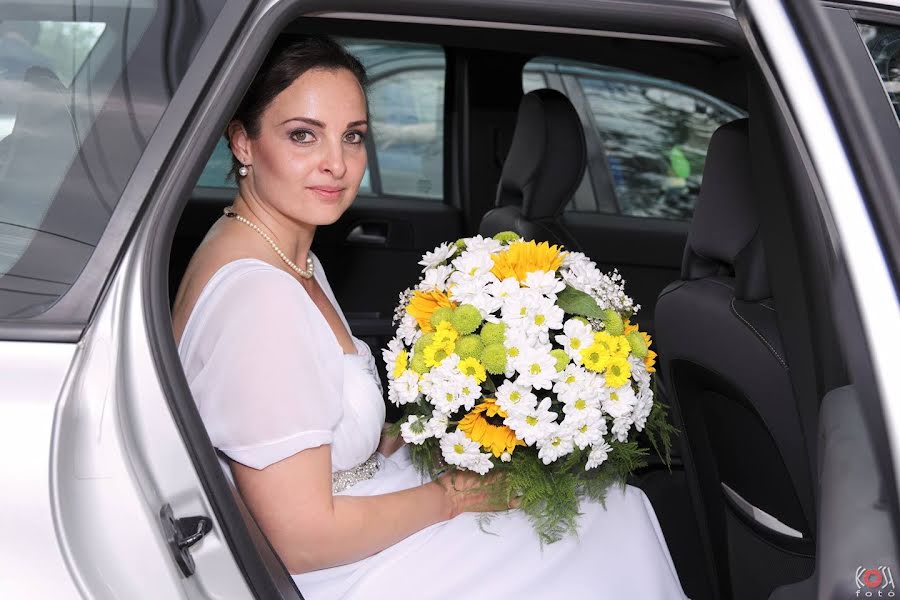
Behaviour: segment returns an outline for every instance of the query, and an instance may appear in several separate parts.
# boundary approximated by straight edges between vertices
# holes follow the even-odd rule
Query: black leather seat
[[[511,146],[503,167],[497,193],[496,207],[483,216],[479,229],[481,235],[490,236],[502,231],[514,231],[524,237],[564,245],[573,250],[580,248],[575,239],[560,222],[562,212],[580,184],[586,165],[586,147],[583,129],[578,114],[566,96],[556,90],[540,89],[526,94],[521,101]]]
[[[715,571],[720,597],[765,598],[775,586],[791,581],[813,563],[815,512],[808,453],[776,317],[776,305],[770,290],[754,198],[747,119],[722,126],[711,139],[702,185],[683,258],[682,279],[667,286],[658,298],[655,315],[656,341],[661,363],[660,374],[670,395],[678,427],[682,429],[682,449],[701,528],[706,530],[708,566]],[[742,563],[742,572],[756,572],[753,591],[741,582],[730,582],[729,564]]]

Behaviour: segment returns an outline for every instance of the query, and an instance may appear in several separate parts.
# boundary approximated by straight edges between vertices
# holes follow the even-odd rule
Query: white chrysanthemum
[[[628,434],[634,422],[631,414],[627,414],[620,417],[616,417],[613,421],[613,424],[610,430],[611,432],[619,442],[623,442],[627,441]]]
[[[389,381],[388,392],[388,399],[394,404],[398,406],[404,405],[415,401],[419,395],[419,382],[420,378],[419,374],[414,371],[407,369],[397,378]]]
[[[648,386],[640,386],[636,395],[637,401],[633,409],[632,414],[634,425],[637,431],[642,431],[651,412],[653,405],[653,396],[652,392]]]
[[[573,318],[566,321],[563,326],[563,335],[555,335],[555,341],[560,344],[573,362],[578,365],[582,364],[582,360],[581,351],[593,344],[593,331],[590,325],[578,319]]]
[[[569,431],[559,425],[555,424],[545,438],[537,441],[537,446],[539,450],[538,457],[542,460],[543,464],[547,465],[572,452],[574,448],[573,440]]]
[[[558,375],[556,368],[556,359],[546,350],[542,348],[526,348],[514,362],[514,368],[519,375],[516,380],[520,385],[527,386],[540,390],[551,390]]]
[[[477,235],[473,237],[465,239],[466,247],[467,250],[475,252],[482,252],[490,254],[497,252],[503,249],[503,244],[491,237],[486,238],[480,235]]]
[[[571,393],[576,393],[581,387],[594,383],[590,373],[584,367],[571,363],[566,366],[566,367],[558,376],[553,388],[554,393],[560,396],[564,396]]]
[[[452,265],[461,274],[468,277],[476,277],[484,275],[490,272],[494,265],[491,255],[487,252],[479,251],[466,250],[460,256],[453,260]]]
[[[389,342],[387,347],[382,350],[382,357],[387,368],[387,376],[389,381],[393,379],[393,373],[397,358],[401,351],[405,350],[405,347],[399,338],[394,338]]]
[[[440,445],[443,457],[446,462],[459,468],[474,471],[484,476],[492,467],[489,454],[481,452],[479,444],[470,440],[460,429],[447,434],[441,438]]]
[[[436,290],[442,292],[447,291],[447,282],[448,278],[454,271],[453,267],[448,265],[441,265],[433,268],[426,269],[424,273],[424,278],[416,288],[422,291],[427,291]]]
[[[513,277],[508,277],[501,281],[497,281],[488,285],[485,291],[496,298],[505,301],[505,298],[514,297],[520,294],[522,289],[518,280]]]
[[[557,298],[557,294],[565,288],[565,284],[557,275],[555,271],[532,271],[527,274],[523,284],[526,287],[536,291],[555,302]]]
[[[604,441],[594,446],[589,454],[586,462],[585,469],[589,470],[597,467],[607,460],[609,453],[613,448],[606,442]]]
[[[496,395],[496,405],[509,415],[527,413],[534,410],[537,405],[537,396],[532,392],[530,387],[520,385],[512,381],[507,380],[497,388]]]
[[[556,420],[557,414],[549,410],[551,405],[551,400],[545,397],[534,410],[510,415],[503,422],[515,432],[517,437],[523,440],[527,445],[532,446],[539,440],[543,439],[557,427]]]
[[[408,346],[411,346],[422,334],[414,317],[407,312],[402,318],[398,327],[397,332],[398,337]]]
[[[427,439],[432,437],[432,432],[422,417],[415,415],[410,415],[405,422],[401,424],[401,436],[405,442],[418,445],[422,443]]]
[[[526,288],[520,288],[519,292],[511,292],[503,299],[501,311],[501,318],[508,328],[527,328],[529,324],[531,314],[538,303],[542,300],[547,300],[542,296],[533,290]]]
[[[532,344],[534,340],[529,340],[524,331],[524,328],[518,327],[510,327],[508,324],[504,340],[504,346],[507,352],[507,368],[505,374],[507,378],[511,377],[515,372],[515,366],[525,353],[533,347]]]
[[[427,426],[433,437],[440,439],[447,433],[448,421],[448,416],[441,413],[436,413],[427,421]]]
[[[637,402],[636,396],[629,382],[619,388],[611,389],[602,402],[602,409],[613,418],[619,418],[625,415],[630,415],[634,406]]]
[[[596,421],[577,423],[567,415],[561,426],[569,431],[572,437],[573,442],[578,448],[582,449],[599,443],[608,430],[606,420],[601,414]]]
[[[532,302],[527,308],[527,331],[529,335],[534,335],[539,337],[542,343],[549,343],[549,330],[558,330],[563,328],[564,311],[551,300],[542,296]]]
[[[430,252],[426,252],[422,259],[417,263],[424,267],[423,270],[436,267],[451,258],[455,254],[457,250],[456,246],[450,243],[443,243]]]
[[[487,292],[488,287],[497,282],[497,278],[490,272],[472,277],[456,272],[449,278],[451,300],[459,304],[470,304],[478,308],[483,318],[484,317],[500,309],[502,301]]]
[[[651,378],[651,374],[648,372],[643,360],[633,355],[629,355],[627,360],[631,368],[631,378],[641,386],[650,387]]]
[[[562,410],[568,420],[575,424],[580,425],[584,423],[593,423],[603,418],[601,408],[600,395],[596,392],[596,388],[593,389],[586,386],[581,386],[573,388],[559,398],[564,402]]]

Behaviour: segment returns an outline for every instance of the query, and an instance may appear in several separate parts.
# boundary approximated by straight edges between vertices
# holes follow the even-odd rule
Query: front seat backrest
[[[663,290],[656,304],[655,329],[663,381],[670,393],[682,433],[683,452],[701,527],[707,527],[708,561],[716,576],[720,597],[766,598],[774,587],[808,576],[813,566],[815,513],[808,453],[776,317],[776,305],[769,286],[751,175],[748,120],[744,119],[720,127],[710,141],[701,189],[685,249],[681,278]],[[730,572],[753,574],[749,581],[730,581]],[[744,565],[733,571],[729,565]]]
[[[488,212],[481,221],[479,233],[488,237],[502,231],[514,231],[526,238],[565,244],[569,249],[576,250],[579,245],[560,222],[562,211],[575,192],[582,179],[586,165],[586,148],[584,134],[577,112],[565,95],[553,89],[539,89],[526,94],[521,101],[511,147],[504,163],[497,192],[496,208]]]

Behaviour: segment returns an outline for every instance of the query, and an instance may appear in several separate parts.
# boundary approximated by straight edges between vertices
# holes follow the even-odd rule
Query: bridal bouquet
[[[417,286],[402,293],[394,319],[398,332],[383,353],[389,379],[388,398],[406,411],[395,427],[409,445],[416,465],[431,476],[451,466],[484,474],[494,470],[505,472],[496,491],[507,499],[519,495],[521,508],[529,517],[542,541],[551,542],[576,531],[579,502],[583,496],[602,500],[607,487],[644,464],[647,449],[639,446],[636,433],[646,429],[651,444],[668,455],[671,431],[660,403],[654,403],[651,381],[655,360],[650,337],[629,320],[639,308],[626,294],[619,273],[603,274],[584,254],[522,239],[508,231],[491,238],[476,236],[441,245],[422,257],[423,275]]]

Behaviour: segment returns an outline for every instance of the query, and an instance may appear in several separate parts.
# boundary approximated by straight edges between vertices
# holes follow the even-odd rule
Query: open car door
[[[900,8],[883,3],[848,4],[767,0],[734,0],[733,7],[768,84],[803,152],[806,165],[817,181],[819,203],[838,257],[830,284],[834,312],[852,385],[829,391],[822,400],[819,423],[817,538],[817,567],[812,579],[775,591],[773,598],[821,598],[894,597],[897,568],[897,471],[900,463],[900,389],[892,347],[900,332],[900,307],[897,294],[900,276],[900,131],[895,94],[900,93],[899,73],[892,61],[900,42]]]

